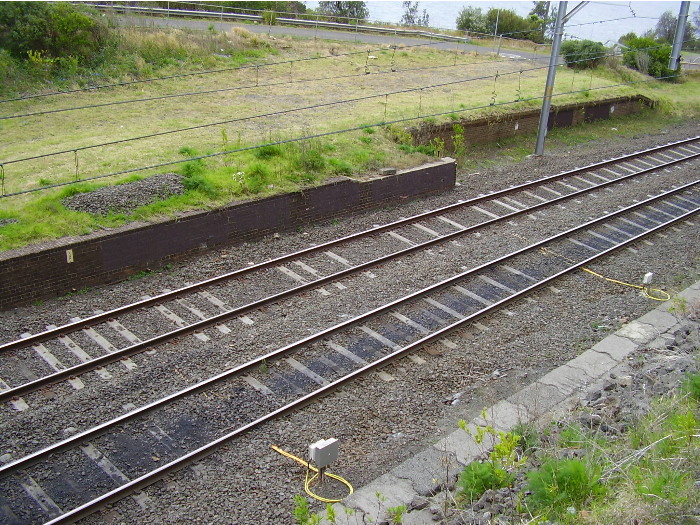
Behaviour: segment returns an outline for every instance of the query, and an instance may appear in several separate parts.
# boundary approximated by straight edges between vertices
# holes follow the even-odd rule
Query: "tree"
[[[623,44],[626,45],[631,39],[635,39],[638,38],[637,34],[634,32],[629,32],[619,37],[618,42]]]
[[[521,17],[513,9],[506,9],[490,8],[486,15],[488,33],[501,35],[517,39],[531,40],[542,44],[543,38],[540,30],[541,26],[539,19],[535,16],[533,19]]]
[[[533,21],[535,16],[541,25],[541,37],[543,41],[550,41],[553,37],[556,21],[556,16],[557,8],[553,6],[550,1],[533,1],[534,7],[529,13],[529,16]]]
[[[655,39],[660,42],[667,43],[673,43],[677,22],[677,17],[673,15],[672,11],[668,10],[662,14],[657,23],[654,32]]]
[[[467,6],[462,8],[458,15],[456,23],[457,29],[474,33],[487,33],[487,23],[486,18],[480,8]]]
[[[340,23],[349,23],[351,19],[361,21],[365,20],[370,16],[365,1],[319,1],[318,12]]]
[[[574,69],[579,70],[597,67],[606,57],[606,48],[601,43],[588,40],[567,40],[561,44],[561,52],[568,67]]]
[[[422,15],[418,15],[418,8],[419,2],[404,1],[403,6],[405,11],[401,19],[401,25],[410,26],[423,26],[427,27],[429,24],[429,16],[424,8]]]

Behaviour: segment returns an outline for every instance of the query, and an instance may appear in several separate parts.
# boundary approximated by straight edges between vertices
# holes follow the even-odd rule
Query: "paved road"
[[[234,27],[242,27],[252,32],[257,33],[305,38],[318,38],[326,40],[360,42],[372,44],[390,44],[411,46],[423,42],[435,48],[445,50],[453,50],[457,49],[469,52],[488,53],[493,53],[497,52],[497,46],[481,46],[451,42],[441,42],[424,38],[411,37],[396,35],[374,34],[349,31],[337,31],[325,29],[315,29],[303,27],[281,26],[266,26],[259,24],[251,24],[206,20],[133,16],[121,16],[117,17],[121,25],[135,25],[145,27],[169,27],[207,30],[212,24],[217,31],[228,31]],[[507,58],[536,60],[547,63],[549,59],[548,48],[538,53],[521,50],[501,50],[500,55]]]

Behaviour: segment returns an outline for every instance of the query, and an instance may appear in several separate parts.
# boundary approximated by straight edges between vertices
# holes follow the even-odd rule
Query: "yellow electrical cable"
[[[318,477],[320,473],[319,469],[313,466],[306,461],[272,444],[271,448],[284,456],[294,460],[306,467],[306,477],[304,487],[307,494],[315,499],[325,503],[336,503],[341,501],[345,498],[335,499],[331,499],[320,496],[311,491],[311,483]],[[340,482],[347,486],[349,490],[348,496],[353,495],[354,489],[348,481],[337,475],[329,473],[324,473],[324,475]],[[313,476],[309,477],[309,471],[316,472]]]
[[[666,301],[670,300],[670,295],[666,292],[660,289],[650,288],[645,286],[633,284],[606,277],[585,267],[581,267],[581,270],[600,278],[613,283],[642,290],[642,295],[650,299],[658,301]],[[572,260],[547,248],[543,248],[539,249],[545,254],[550,254],[568,261],[568,262],[575,263]],[[658,292],[657,296],[653,296],[651,292]]]

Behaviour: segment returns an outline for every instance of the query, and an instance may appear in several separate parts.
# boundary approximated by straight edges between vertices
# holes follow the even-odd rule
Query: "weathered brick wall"
[[[322,186],[294,193],[234,204],[219,210],[202,213],[192,212],[172,221],[150,224],[131,224],[112,232],[97,232],[78,238],[70,238],[0,254],[0,309],[31,303],[39,299],[59,296],[74,290],[115,282],[141,271],[159,268],[168,263],[214,247],[232,245],[302,225],[379,207],[402,200],[453,189],[456,179],[456,166],[452,158],[443,160],[392,175],[362,182],[344,178],[333,180]]]
[[[454,124],[460,124],[464,129],[464,145],[488,143],[519,135],[536,133],[539,126],[540,109],[523,111],[471,120],[462,120],[447,124],[432,125],[428,124],[416,129],[410,130],[415,144],[428,144],[433,138],[438,137],[445,142],[446,151],[451,152],[455,151],[454,139],[455,137]],[[552,107],[548,124],[548,130],[557,127],[566,127],[592,121],[637,113],[645,107],[654,107],[654,101],[639,95],[631,97],[619,97],[603,101],[570,104]]]

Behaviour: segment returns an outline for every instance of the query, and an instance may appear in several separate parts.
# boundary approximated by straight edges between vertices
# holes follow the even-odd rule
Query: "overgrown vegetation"
[[[569,40],[562,43],[561,48],[561,52],[565,60],[568,67],[579,70],[586,69],[590,69],[601,65],[607,59],[607,50],[603,44],[589,40]]]
[[[485,435],[498,439],[487,460],[469,464],[459,476],[457,501],[462,505],[467,505],[478,499],[486,490],[510,486],[517,472],[525,473],[527,480],[524,491],[518,498],[517,508],[521,515],[538,523],[547,520],[563,524],[600,523],[647,523],[675,525],[683,523],[693,523],[700,500],[695,479],[700,467],[699,419],[700,415],[700,374],[693,373],[686,376],[679,390],[654,400],[649,412],[615,440],[601,434],[600,427],[584,427],[577,423],[562,424],[555,422],[536,433],[531,426],[520,425],[510,433],[496,432],[490,427],[479,427],[471,433],[477,443],[482,443]]]
[[[59,2],[0,2],[0,70],[4,73],[0,78],[0,97],[5,98],[40,89],[67,89],[124,80],[140,79],[172,71],[193,68],[212,68],[227,65],[240,65],[277,51],[267,42],[245,30],[235,29],[229,33],[219,33],[210,31],[206,33],[174,29],[170,30],[146,31],[131,27],[117,27],[110,17],[105,17],[86,6]]]
[[[549,8],[537,4],[546,4],[546,2],[534,2],[536,5],[527,17],[519,16],[513,9],[503,9],[495,7],[489,8],[487,12],[483,13],[480,7],[466,6],[461,10],[456,21],[457,30],[480,34],[500,35],[515,39],[528,40],[538,43],[544,43],[547,24],[549,20]]]
[[[625,65],[656,78],[667,78],[679,72],[668,68],[671,52],[671,46],[667,44],[663,44],[656,41],[650,37],[639,37],[633,35],[626,38],[626,44],[627,48],[623,54],[623,60]]]

